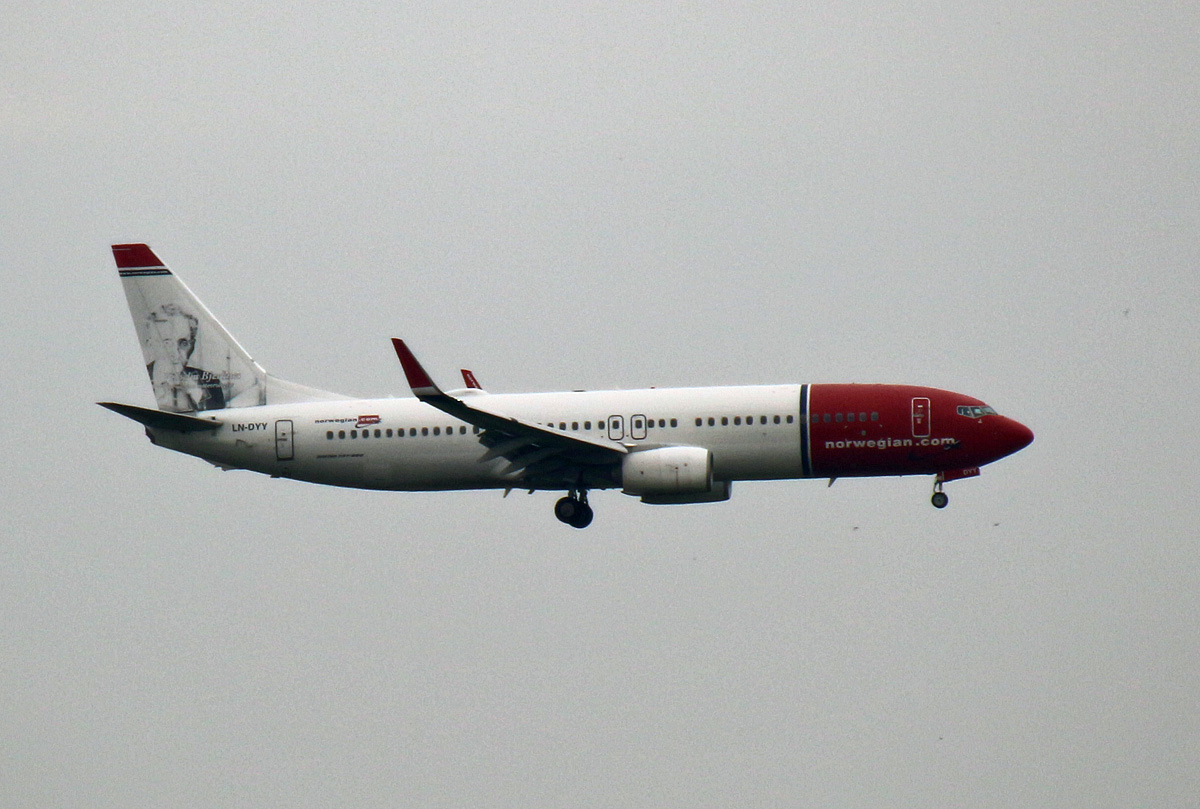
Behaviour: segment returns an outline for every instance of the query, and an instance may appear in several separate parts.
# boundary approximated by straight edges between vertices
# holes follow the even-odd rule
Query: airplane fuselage
[[[266,372],[146,244],[112,246],[158,409],[109,401],[100,404],[143,425],[155,444],[206,459],[217,466],[336,486],[390,490],[521,489],[565,492],[555,505],[555,518],[578,529],[592,523],[588,490],[617,488],[650,504],[689,504],[727,500],[733,481],[934,474],[933,506],[947,505],[943,482],[977,475],[980,467],[1030,444],[1033,432],[973,398],[941,389],[901,385],[808,384],[502,394],[483,392],[471,371],[462,370],[467,389],[443,392],[403,340],[392,338],[393,347],[415,399],[356,399],[283,380]]]
[[[719,481],[933,474],[976,468],[1020,449],[1032,435],[1020,424],[997,414],[970,415],[986,407],[979,399],[938,389],[899,385],[811,384],[509,394],[466,393],[471,406],[635,451],[674,446],[702,447],[712,452],[712,476]],[[480,429],[418,400],[389,398],[302,403],[221,410],[219,429],[184,433],[168,429],[147,428],[156,443],[224,466],[317,483],[359,488],[414,491],[484,488],[524,488],[507,459],[493,453],[477,439]],[[592,488],[621,488],[622,480],[591,481]]]

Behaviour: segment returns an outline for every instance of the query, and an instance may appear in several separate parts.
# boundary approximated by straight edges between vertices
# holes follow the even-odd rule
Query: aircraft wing
[[[628,450],[623,446],[556,430],[491,411],[445,393],[435,384],[403,341],[393,337],[393,345],[414,394],[419,400],[483,430],[479,440],[489,448],[481,462],[504,456],[510,463],[503,473],[517,480],[532,482],[543,480],[573,483],[584,477],[594,478],[597,474],[611,484],[611,476],[606,474],[607,468],[618,465]]]

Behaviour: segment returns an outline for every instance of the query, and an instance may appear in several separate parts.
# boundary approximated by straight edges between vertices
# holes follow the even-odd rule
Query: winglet
[[[432,380],[412,353],[402,339],[392,338],[392,343],[414,394],[419,398],[430,396],[438,396],[443,393]]]
[[[464,382],[468,389],[483,390],[472,371],[468,369],[461,369],[462,377],[463,375]]]

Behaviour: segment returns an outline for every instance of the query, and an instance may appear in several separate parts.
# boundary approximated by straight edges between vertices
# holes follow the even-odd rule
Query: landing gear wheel
[[[568,495],[558,500],[555,505],[554,510],[555,515],[558,520],[577,529],[582,529],[591,524],[594,514],[587,502],[586,492],[582,490],[578,492],[573,491]]]
[[[572,497],[567,496],[558,500],[555,505],[554,510],[555,517],[560,521],[570,525],[577,518],[581,511],[580,507],[582,504]]]
[[[936,508],[941,509],[945,508],[948,504],[949,500],[948,496],[942,491],[937,491],[933,493],[931,500],[932,505]]]
[[[585,528],[592,523],[594,514],[590,506],[585,503],[578,503],[579,512],[576,515],[568,524],[575,528],[580,529]]]

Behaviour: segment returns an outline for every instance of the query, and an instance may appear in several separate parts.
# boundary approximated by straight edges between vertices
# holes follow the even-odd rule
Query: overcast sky
[[[0,465],[0,805],[22,807],[1194,806],[1200,791],[1200,430],[1192,413],[1200,399],[1200,8],[1193,3],[1016,3],[492,4],[100,3],[18,3],[0,25],[0,298],[4,465]],[[950,508],[932,509],[929,478],[739,484],[726,504],[652,508],[616,492],[595,494],[596,523],[581,533],[553,520],[553,495],[359,493],[227,471],[149,445],[139,427],[93,402],[154,403],[108,245],[147,241],[268,370],[295,381],[361,396],[410,395],[387,339],[403,336],[440,381],[469,366],[490,391],[824,381],[907,382],[976,395],[1036,431],[1032,447],[948,488]]]

